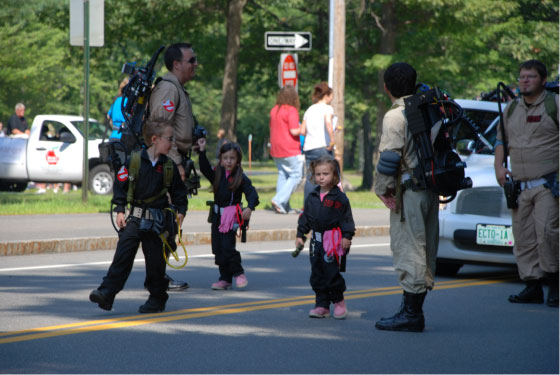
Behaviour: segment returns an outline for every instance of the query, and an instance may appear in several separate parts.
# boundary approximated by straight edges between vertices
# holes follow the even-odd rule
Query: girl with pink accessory
[[[259,197],[251,181],[243,172],[241,165],[242,155],[240,147],[237,143],[231,142],[223,144],[219,151],[219,164],[213,169],[206,155],[206,142],[205,138],[200,138],[194,148],[199,154],[200,171],[212,184],[214,195],[214,201],[211,210],[211,237],[212,251],[215,257],[215,263],[218,267],[220,276],[218,281],[212,284],[212,289],[217,290],[229,289],[232,285],[233,278],[237,288],[245,288],[248,284],[241,262],[240,252],[236,250],[236,231],[250,220],[251,214],[259,203]],[[248,207],[241,209],[242,194],[245,195]]]
[[[337,186],[341,181],[338,162],[331,157],[320,157],[311,163],[311,177],[318,186],[311,192],[305,201],[303,212],[300,216],[297,229],[296,248],[304,246],[305,234],[312,230],[309,253],[310,253],[311,271],[310,283],[316,295],[315,307],[309,313],[309,317],[316,318],[324,318],[330,315],[330,303],[334,304],[333,318],[338,319],[344,319],[347,315],[347,309],[343,294],[346,289],[345,281],[341,274],[345,269],[345,258],[349,251],[355,230],[354,222],[349,201],[344,192]]]

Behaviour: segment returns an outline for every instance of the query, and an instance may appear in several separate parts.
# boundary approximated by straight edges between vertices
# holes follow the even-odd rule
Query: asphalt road
[[[294,260],[289,254],[293,247],[293,242],[258,242],[239,245],[249,282],[247,290],[211,291],[210,285],[218,275],[207,245],[189,247],[189,262],[185,270],[170,271],[172,276],[189,281],[192,286],[187,291],[171,293],[165,313],[142,316],[136,311],[148,296],[142,286],[144,278],[143,258],[140,252],[126,287],[117,297],[113,311],[107,313],[88,301],[88,293],[99,284],[111,261],[113,250],[41,255],[2,257],[0,267],[0,373],[13,373],[558,373],[558,310],[544,305],[514,305],[507,302],[507,296],[523,288],[513,268],[464,266],[456,278],[438,278],[435,290],[428,295],[425,303],[426,329],[423,333],[388,332],[374,330],[375,321],[383,316],[392,315],[400,305],[401,292],[393,271],[387,237],[354,238],[345,274],[348,290],[345,294],[349,310],[347,320],[309,319],[306,314],[313,306],[313,294],[308,283],[310,268],[306,251]]]

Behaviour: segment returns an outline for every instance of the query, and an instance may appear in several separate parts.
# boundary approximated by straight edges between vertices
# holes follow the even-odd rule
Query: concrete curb
[[[115,249],[117,244],[118,238],[116,235],[109,237],[85,238],[75,238],[44,240],[0,242],[0,256],[30,255],[35,254],[62,253],[81,251],[90,251]],[[296,234],[296,229],[274,229],[270,230],[249,230],[247,233],[247,241],[253,242],[268,241],[272,241],[295,240]],[[183,234],[183,240],[186,245],[210,245],[211,241],[211,237],[210,232],[196,232]],[[356,228],[356,236],[364,237],[373,236],[385,236],[389,235],[389,226],[360,226]]]

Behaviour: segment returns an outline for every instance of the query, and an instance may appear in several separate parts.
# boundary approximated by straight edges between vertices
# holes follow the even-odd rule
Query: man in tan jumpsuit
[[[404,98],[415,93],[416,71],[407,63],[395,63],[387,69],[384,76],[385,90],[393,103],[391,109],[385,114],[379,150],[397,153],[399,161],[394,173],[384,174],[378,167],[374,187],[377,195],[390,210],[390,235],[394,266],[404,292],[401,310],[391,317],[382,319],[376,323],[376,329],[399,331],[423,331],[425,322],[422,307],[427,291],[433,289],[439,230],[438,215],[438,196],[429,190],[413,190],[403,186],[412,178],[406,170],[412,170],[418,163],[412,139],[408,131],[405,113]]]
[[[558,96],[545,90],[547,75],[546,65],[536,60],[529,60],[521,65],[519,73],[519,87],[522,98],[511,103],[504,111],[504,124],[507,143],[511,164],[511,171],[504,166],[504,149],[502,135],[498,130],[494,164],[497,181],[500,185],[504,185],[507,176],[521,182],[521,192],[518,199],[518,208],[512,210],[513,232],[515,240],[514,253],[517,263],[520,277],[526,284],[526,288],[518,294],[509,296],[509,301],[513,303],[543,303],[544,299],[541,279],[545,279],[549,283],[548,306],[558,307],[559,238],[559,213],[557,184],[555,196],[551,188],[558,179],[559,158],[558,151],[559,145],[558,118],[552,118],[547,107],[556,109],[557,117]]]
[[[164,55],[164,63],[169,71],[155,87],[151,93],[149,106],[150,110],[150,120],[163,120],[172,121],[174,125],[174,135],[175,141],[168,155],[178,166],[182,179],[185,180],[185,171],[182,164],[183,159],[187,157],[191,149],[194,120],[190,98],[183,86],[195,76],[195,71],[198,65],[197,58],[190,44],[186,43],[177,43],[168,47]]]
[[[188,93],[184,88],[185,83],[194,78],[196,69],[198,65],[197,58],[190,43],[177,43],[168,47],[164,55],[164,61],[168,72],[156,85],[152,91],[149,104],[150,114],[150,120],[161,121],[171,121],[174,125],[174,141],[168,155],[177,165],[183,181],[185,180],[185,169],[182,162],[190,155],[192,143],[192,134],[195,122],[192,111],[192,107]],[[188,282],[177,281],[166,275],[169,280],[169,290],[180,290],[188,287]]]

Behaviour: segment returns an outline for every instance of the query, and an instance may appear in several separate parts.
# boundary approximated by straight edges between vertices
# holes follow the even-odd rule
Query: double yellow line
[[[315,299],[314,295],[257,301],[206,307],[186,309],[154,314],[147,314],[81,322],[0,333],[0,344],[5,344],[59,336],[138,326],[148,324],[207,317],[241,313],[262,310],[296,306],[300,305],[313,304]],[[439,282],[435,289],[438,290],[495,284],[515,279],[513,275],[502,277],[458,280]],[[401,286],[394,286],[345,292],[345,299],[348,300],[382,296],[402,293]]]

